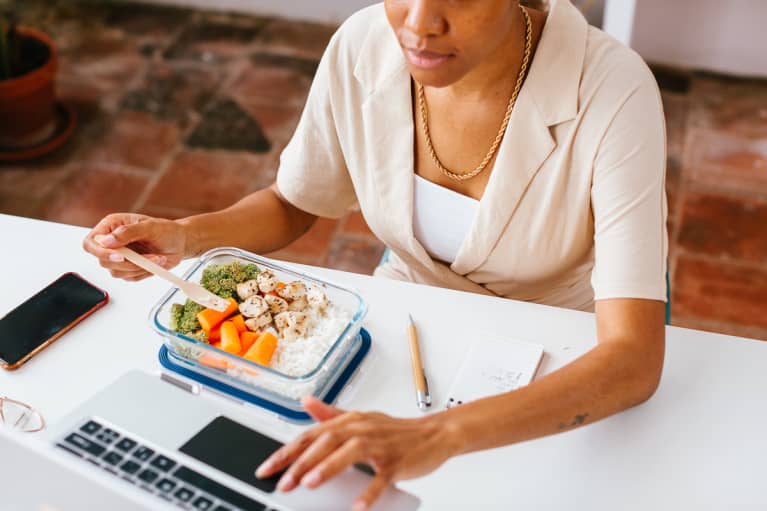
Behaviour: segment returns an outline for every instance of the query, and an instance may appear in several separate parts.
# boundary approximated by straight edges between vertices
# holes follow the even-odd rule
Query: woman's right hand
[[[166,269],[174,267],[184,258],[187,247],[188,237],[185,228],[179,223],[171,220],[155,218],[144,215],[128,213],[110,214],[100,221],[84,239],[83,248],[98,258],[100,265],[109,270],[113,277],[131,281],[139,281],[151,275],[149,273],[130,262],[124,259],[122,255],[111,249],[128,246]]]

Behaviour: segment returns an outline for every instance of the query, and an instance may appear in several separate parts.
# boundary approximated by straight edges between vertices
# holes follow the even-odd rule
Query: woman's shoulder
[[[638,88],[656,87],[656,82],[650,69],[639,54],[600,29],[590,26],[588,32],[582,78],[582,89],[600,88],[603,93],[604,89],[627,90],[634,90]]]
[[[355,42],[359,43],[365,40],[369,35],[378,36],[391,29],[388,23],[383,3],[378,3],[362,8],[347,18],[341,25],[338,30],[338,34],[346,40],[350,42]]]
[[[393,34],[387,20],[383,4],[379,3],[364,8],[353,14],[342,23],[334,35],[328,48],[334,51],[340,56],[356,60],[365,52],[377,46],[384,45],[391,40],[394,40]],[[373,40],[377,44],[372,44],[368,42]]]
[[[333,36],[325,51],[323,58],[324,67],[334,82],[345,85],[334,93],[350,97],[357,95],[365,96],[405,65],[404,57],[395,35],[388,22],[383,4],[379,3],[362,9],[351,16],[342,24]]]

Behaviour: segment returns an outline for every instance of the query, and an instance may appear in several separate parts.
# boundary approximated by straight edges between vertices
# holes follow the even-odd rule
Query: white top
[[[577,509],[634,511],[659,510],[765,510],[764,461],[767,450],[767,407],[763,406],[767,377],[767,343],[673,327],[666,327],[666,358],[661,384],[656,394],[646,403],[579,430],[454,458],[430,475],[400,484],[423,499],[422,511],[465,509],[532,509],[539,511]],[[338,404],[346,410],[376,410],[401,417],[423,417],[415,403],[405,321],[411,312],[418,327],[420,346],[434,404],[430,413],[439,411],[468,351],[484,332],[543,345],[546,353],[537,377],[544,377],[594,347],[597,333],[593,314],[317,268],[296,266],[299,270],[358,289],[370,306],[363,325],[372,335],[373,349],[350,386],[340,393]],[[111,301],[17,371],[0,371],[0,394],[34,405],[51,424],[98,390],[130,369],[159,370],[157,354],[162,339],[151,331],[147,321],[148,310],[170,286],[154,277],[135,284],[114,279],[80,248],[88,229],[0,215],[0,231],[9,239],[24,240],[23,250],[0,250],[0,266],[8,270],[1,276],[0,317],[66,271],[75,271],[110,293]],[[211,395],[233,418],[284,441],[304,430],[255,407],[241,405]],[[354,495],[338,506],[348,510]],[[43,438],[29,434],[29,441]]]
[[[439,185],[415,174],[413,221],[414,235],[430,256],[438,260],[451,264],[455,261],[457,254],[473,223],[478,209],[479,201]]]

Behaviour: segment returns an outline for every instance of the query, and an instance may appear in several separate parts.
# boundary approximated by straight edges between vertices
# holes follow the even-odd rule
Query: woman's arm
[[[665,349],[664,302],[638,299],[610,299],[596,302],[598,346],[571,363],[535,382],[514,392],[466,404],[444,412],[444,419],[461,446],[458,453],[485,449],[539,437],[575,428],[611,415],[647,400],[654,392],[659,382]]]
[[[189,257],[196,256],[214,247],[231,245],[257,253],[268,253],[286,246],[306,232],[316,221],[317,217],[297,208],[284,199],[275,184],[249,195],[233,205],[221,211],[193,216],[177,221],[187,230],[188,242],[185,255]]]
[[[312,226],[317,217],[297,208],[284,199],[277,189],[277,184],[249,195],[230,207],[220,211],[198,215],[175,221],[130,213],[111,214],[100,221],[83,241],[84,249],[98,258],[100,265],[109,270],[114,277],[132,281],[144,279],[150,274],[126,260],[113,249],[130,244],[141,251],[144,255],[165,268],[172,268],[184,258],[198,255],[213,247],[231,245],[259,253],[269,252],[285,246],[300,236]]]
[[[278,487],[287,492],[299,484],[309,487],[316,487],[354,463],[367,461],[378,473],[366,491],[354,504],[355,511],[368,508],[388,485],[397,480],[420,476],[432,471],[452,456],[497,447],[573,429],[611,415],[644,401],[654,393],[662,371],[664,352],[664,306],[662,302],[642,299],[613,299],[596,302],[598,346],[570,364],[516,391],[476,401],[439,413],[416,419],[398,419],[376,413],[343,412],[311,399],[305,401],[306,409],[321,423],[275,453],[259,468],[258,477],[265,477],[290,465]]]

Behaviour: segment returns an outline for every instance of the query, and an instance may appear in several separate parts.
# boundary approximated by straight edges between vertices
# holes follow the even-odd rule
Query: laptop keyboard
[[[91,419],[86,421],[77,429],[64,436],[56,445],[60,448],[158,497],[183,509],[194,511],[265,511],[267,506],[253,499],[227,487],[182,464],[176,459],[160,453],[132,438]]]

